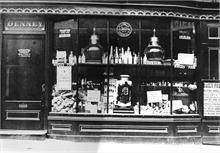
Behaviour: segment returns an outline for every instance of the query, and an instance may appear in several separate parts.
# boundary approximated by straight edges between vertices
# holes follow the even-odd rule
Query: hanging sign
[[[71,29],[59,29],[59,38],[66,38],[71,37]]]
[[[127,37],[131,35],[130,34],[132,33],[132,26],[127,22],[122,22],[118,24],[116,28],[116,32],[119,36],[123,37]]]
[[[203,98],[204,102],[204,116],[220,116],[220,82],[204,82],[204,91],[203,95],[204,94]]]
[[[72,88],[72,67],[70,66],[57,66],[57,89],[60,90],[71,90]]]
[[[186,40],[191,40],[192,31],[191,33],[192,30],[190,29],[183,29],[185,30],[180,30],[179,33],[179,39]]]
[[[173,30],[176,29],[176,30],[179,29],[177,30],[186,29],[193,29],[194,27],[194,22],[185,21],[175,20],[172,22]]]

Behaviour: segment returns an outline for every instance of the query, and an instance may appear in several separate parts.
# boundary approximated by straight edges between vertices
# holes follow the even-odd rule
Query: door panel
[[[34,130],[43,128],[43,107],[44,99],[42,91],[42,86],[44,82],[44,36],[36,35],[5,35],[4,38],[4,53],[3,57],[4,71],[5,73],[2,83],[4,87],[3,96],[4,94],[3,111],[3,121],[2,128],[13,129],[32,129]]]

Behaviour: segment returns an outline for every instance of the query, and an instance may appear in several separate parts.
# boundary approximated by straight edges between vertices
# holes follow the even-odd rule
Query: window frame
[[[216,40],[220,39],[220,25],[218,24],[208,24],[208,39],[211,40]],[[210,36],[210,28],[214,28],[213,27],[218,29],[218,35],[219,36],[215,37]]]
[[[219,55],[218,53],[218,72],[219,70],[218,75],[218,80],[220,80],[220,47],[208,47],[208,78],[210,79],[214,79],[212,78],[211,77],[211,64],[210,66],[211,62],[211,58],[210,60],[211,54],[211,50],[213,50],[218,51]]]

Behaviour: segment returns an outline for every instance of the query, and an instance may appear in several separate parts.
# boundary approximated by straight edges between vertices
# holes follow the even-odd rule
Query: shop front
[[[190,3],[164,1],[136,3],[131,1],[125,3],[104,1],[96,2],[86,2],[67,1],[60,3],[50,1],[46,2],[42,1],[33,5],[27,2],[23,7],[19,2],[15,4],[8,2],[3,3],[0,9],[1,17],[1,75],[1,129],[32,130],[47,130],[48,137],[57,138],[83,140],[138,140],[150,141],[179,142],[219,143],[220,135],[219,117],[220,95],[219,69],[220,65],[219,40],[220,34],[218,2],[196,2]]]

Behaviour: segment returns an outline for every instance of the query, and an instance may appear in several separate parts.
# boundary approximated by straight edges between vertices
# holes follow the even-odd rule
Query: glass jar
[[[117,81],[117,99],[116,106],[121,107],[126,107],[130,108],[131,106],[131,93],[132,81],[129,80],[129,75],[120,75],[121,79]]]

